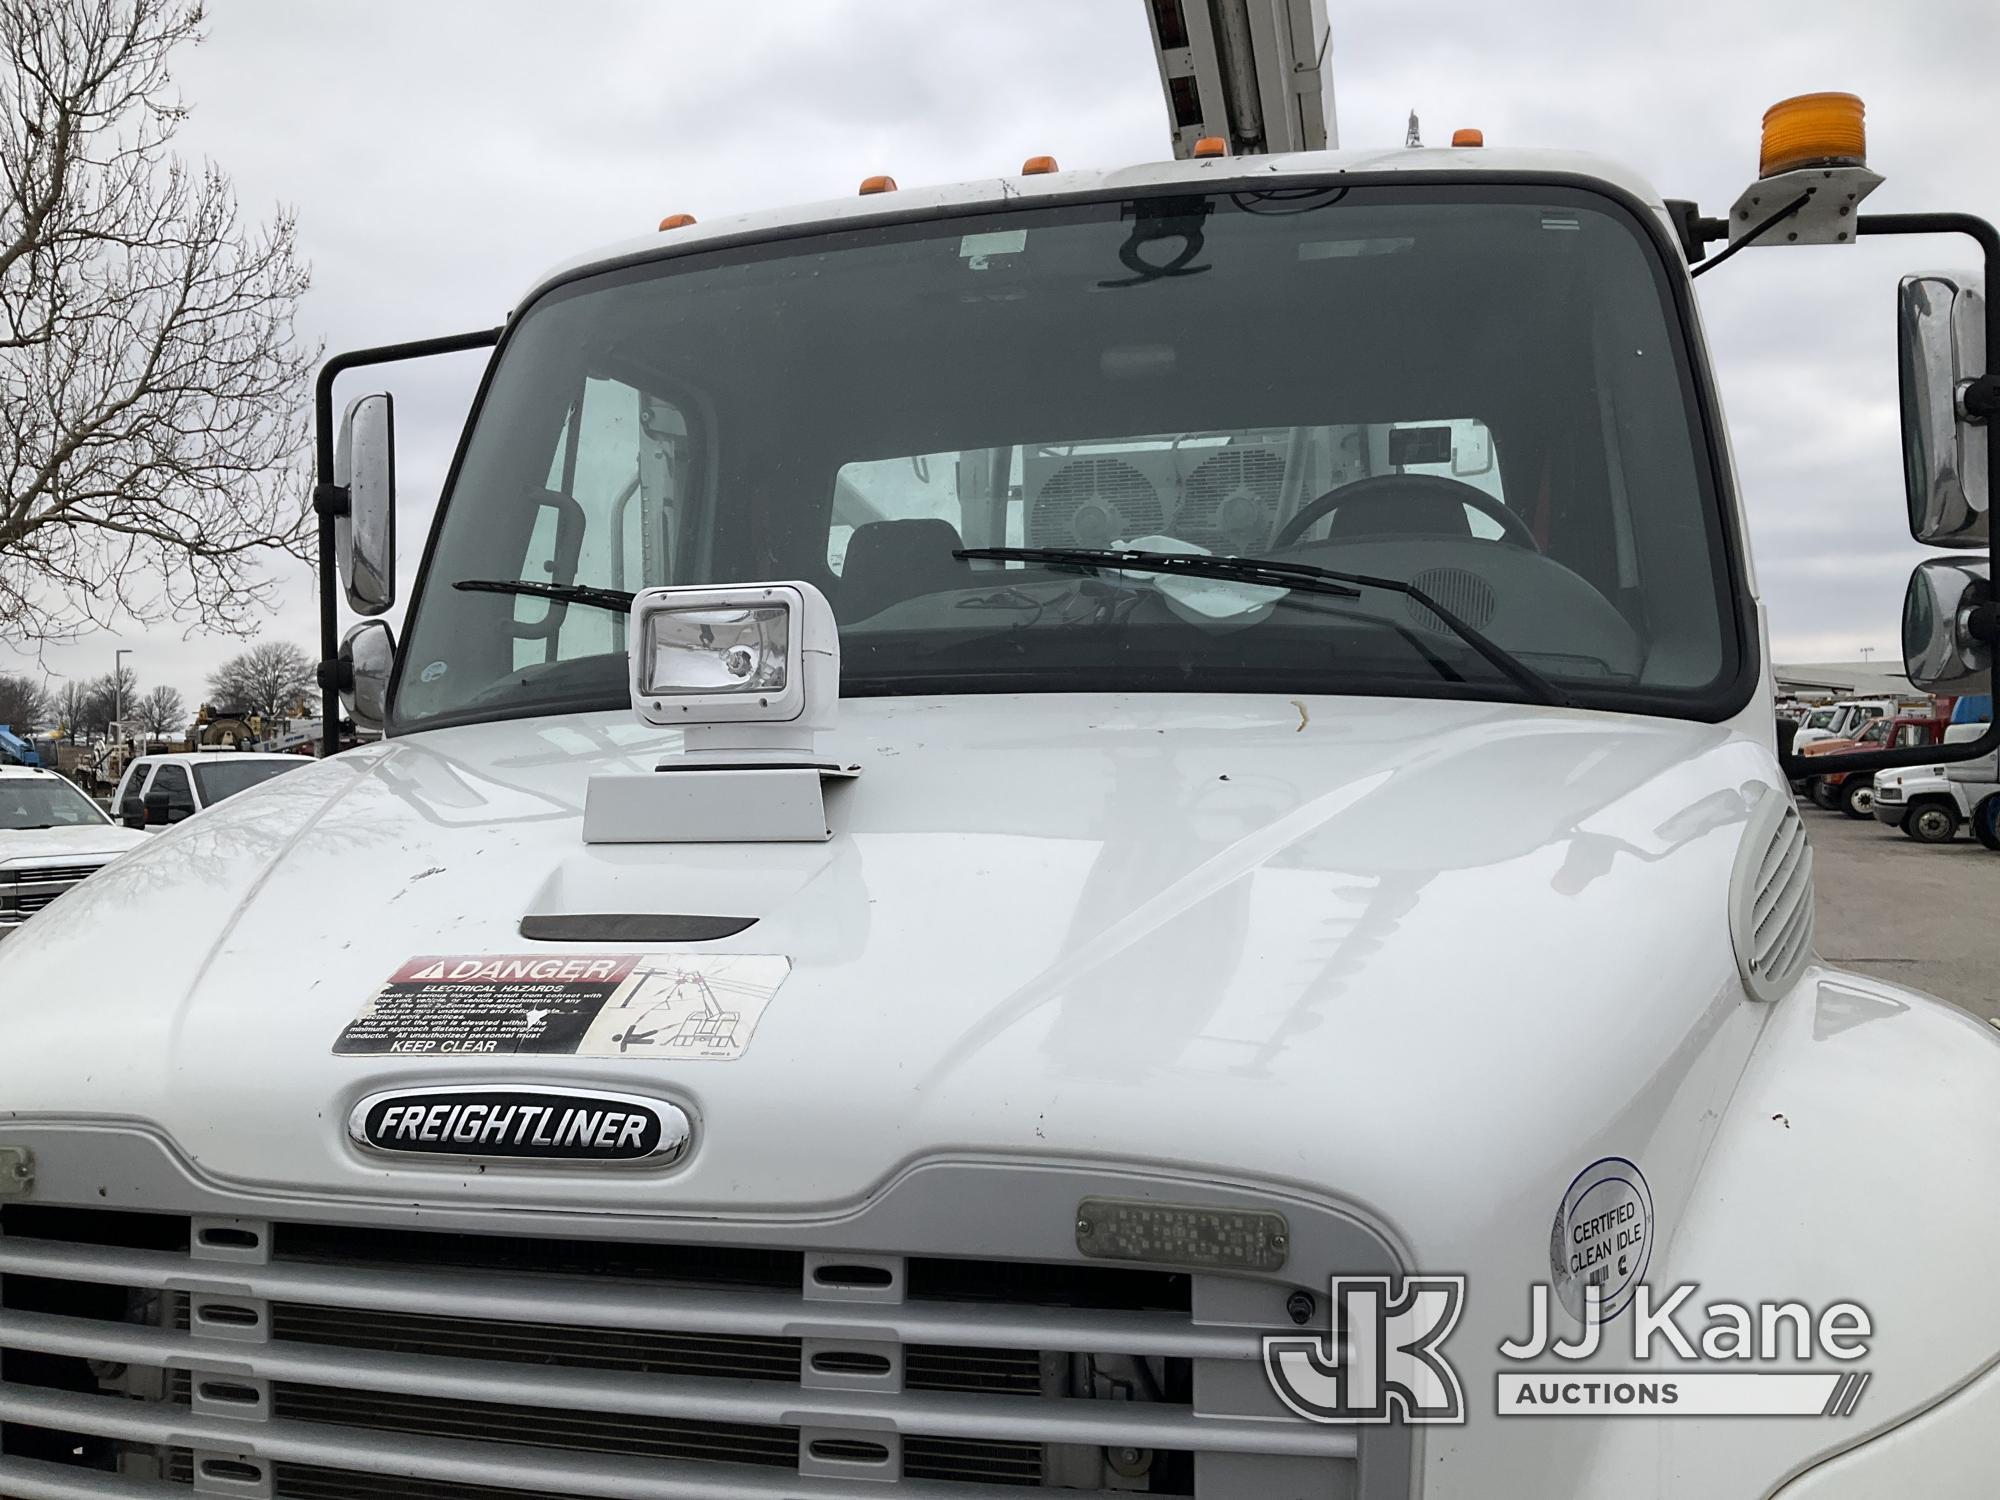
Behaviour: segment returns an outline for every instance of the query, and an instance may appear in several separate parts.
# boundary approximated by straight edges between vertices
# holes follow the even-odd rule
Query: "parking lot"
[[[1986,850],[1966,833],[1946,846],[1924,846],[1877,822],[1829,814],[1801,800],[1800,805],[1816,855],[1817,941],[1821,955],[1830,963],[1939,995],[1990,1021],[2000,1013],[2000,855]]]

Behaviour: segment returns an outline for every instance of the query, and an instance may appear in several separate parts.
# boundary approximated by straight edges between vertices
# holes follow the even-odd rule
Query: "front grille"
[[[1105,1265],[483,1236],[10,1205],[0,1209],[0,1500],[98,1496],[154,1500],[228,1492],[290,1500],[709,1500],[832,1500],[891,1491],[932,1500],[983,1500],[1037,1486],[1086,1495],[1197,1495],[1204,1462],[1226,1464],[1216,1496],[1265,1492],[1255,1476],[1294,1486],[1305,1468],[1317,1493],[1353,1493],[1354,1435],[1197,1403],[1203,1380],[1240,1391],[1260,1330],[1199,1320],[1195,1276]]]
[[[101,864],[57,867],[38,867],[0,871],[0,925],[13,925],[42,910],[58,897],[98,870]]]
[[[74,885],[102,868],[102,862],[65,866],[42,866],[18,867],[0,872],[0,890],[10,882],[55,882]]]

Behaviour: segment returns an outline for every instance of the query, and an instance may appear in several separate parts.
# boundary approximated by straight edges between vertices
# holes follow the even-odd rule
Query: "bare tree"
[[[309,703],[316,688],[315,661],[301,648],[289,642],[266,642],[257,644],[228,661],[208,679],[214,707],[270,719],[291,716],[302,704]]]
[[[66,735],[73,741],[82,741],[87,738],[91,706],[92,691],[90,683],[73,678],[66,681],[56,698],[60,724]]]
[[[113,724],[118,722],[121,711],[129,720],[142,695],[136,672],[131,668],[120,665],[115,671],[90,680],[82,708],[81,723],[90,734],[101,736],[108,735]]]
[[[186,727],[187,714],[182,695],[175,689],[161,684],[142,697],[131,711],[131,716],[137,725],[149,735],[158,737],[176,733]]]
[[[0,674],[0,725],[9,726],[15,733],[25,736],[47,726],[54,707],[51,696],[43,682],[30,675]]]
[[[292,319],[309,274],[294,255],[295,220],[284,210],[265,226],[243,224],[229,179],[214,167],[189,168],[168,150],[185,111],[171,85],[169,54],[199,40],[200,5],[189,0],[0,0],[0,615],[14,641],[63,639],[121,615],[136,622],[193,621],[206,628],[247,634],[273,586],[261,558],[275,547],[303,555],[307,491],[293,465],[304,453],[305,378],[316,351],[299,346]]]

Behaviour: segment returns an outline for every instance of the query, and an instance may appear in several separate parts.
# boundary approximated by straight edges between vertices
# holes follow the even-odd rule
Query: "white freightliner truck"
[[[1197,134],[1180,162],[1105,172],[1044,171],[697,224],[583,256],[534,285],[501,330],[342,356],[319,382],[324,598],[376,616],[395,602],[391,405],[363,396],[334,434],[334,378],[361,365],[497,345],[436,514],[400,644],[372,617],[348,632],[325,678],[388,737],[249,791],[107,870],[0,951],[0,1494],[30,1500],[292,1497],[996,1500],[1024,1488],[1223,1497],[1950,1497],[1992,1493],[2000,1357],[2000,1044],[1960,1011],[1815,961],[1810,861],[1773,720],[1766,629],[1686,262],[1743,248],[1958,230],[2000,249],[1977,219],[1863,214],[1858,107],[1822,100],[1775,112],[1762,176],[1723,222],[1593,157],[1477,147],[1236,155]],[[1912,674],[1946,692],[1990,680],[1985,424],[1995,405],[1977,277],[1927,275],[1900,292],[1912,529],[1959,554],[1923,565],[1904,608]],[[1950,758],[1924,746],[1817,763],[1866,769]]]

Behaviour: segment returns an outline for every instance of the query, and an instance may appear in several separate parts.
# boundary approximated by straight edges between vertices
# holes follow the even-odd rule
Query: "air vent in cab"
[[[1740,971],[1749,993],[1758,1000],[1775,1000],[1797,980],[1811,954],[1814,921],[1813,856],[1803,824],[1789,795],[1767,787],[1753,805],[1736,858],[1730,886],[1730,930]]]

